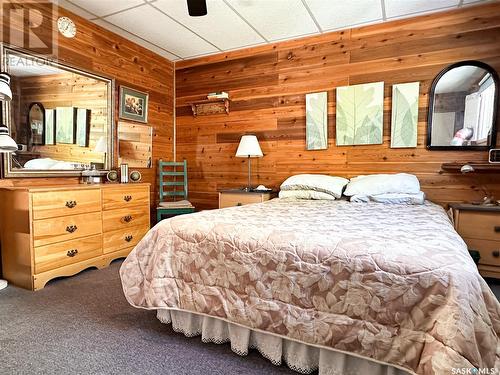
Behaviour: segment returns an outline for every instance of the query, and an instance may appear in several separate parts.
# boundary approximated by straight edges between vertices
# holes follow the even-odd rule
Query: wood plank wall
[[[153,168],[147,169],[139,169],[143,176],[143,182],[148,182],[152,184],[152,206],[157,199],[156,165],[159,158],[167,160],[173,159],[173,63],[166,59],[144,48],[62,8],[55,7],[56,12],[52,12],[47,3],[32,1],[14,1],[18,6],[24,8],[36,9],[45,17],[50,17],[52,21],[52,27],[57,30],[56,21],[59,16],[68,16],[77,24],[77,36],[69,40],[59,35],[56,45],[59,61],[83,70],[107,77],[115,79],[115,105],[114,109],[115,125],[118,121],[118,90],[120,85],[125,85],[149,93],[149,114],[148,119],[149,125],[153,127]],[[79,183],[77,178],[15,178],[0,179],[0,186],[26,185],[69,184]],[[2,21],[3,25],[12,20],[5,19],[9,15],[4,11]],[[12,27],[18,30],[23,30],[21,25],[12,22]],[[117,164],[117,153],[114,152],[114,163]],[[40,39],[47,38],[47,34]]]
[[[287,176],[299,173],[323,173],[350,177],[362,174],[401,172],[415,173],[420,179],[422,188],[431,200],[442,203],[482,198],[484,189],[500,198],[500,175],[467,175],[440,173],[440,165],[444,162],[487,161],[487,152],[458,152],[426,151],[425,144],[429,88],[433,79],[443,68],[457,61],[473,59],[486,62],[500,72],[500,3],[496,2],[427,16],[336,32],[185,61],[176,63],[176,158],[188,160],[190,199],[199,208],[213,208],[217,206],[217,189],[246,186],[246,160],[234,157],[241,134],[250,133],[258,135],[265,157],[253,161],[254,183],[277,188]],[[335,86],[385,81],[384,124],[384,143],[380,145],[335,147]],[[411,149],[390,149],[390,129],[391,89],[393,84],[420,80],[418,147]],[[329,149],[325,151],[305,151],[305,93],[328,90],[329,122]],[[209,91],[228,91],[232,100],[230,114],[193,117],[187,102],[205,97]]]

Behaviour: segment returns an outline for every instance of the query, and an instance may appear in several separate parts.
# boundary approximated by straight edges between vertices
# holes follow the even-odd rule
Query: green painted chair
[[[160,202],[157,211],[157,222],[161,221],[164,216],[172,217],[178,215],[192,213],[195,211],[195,207],[187,200],[188,194],[187,167],[187,163],[185,159],[183,162],[166,162],[159,160],[158,168],[159,178],[159,188]],[[168,199],[172,197],[172,201]],[[182,200],[177,200],[179,198]]]

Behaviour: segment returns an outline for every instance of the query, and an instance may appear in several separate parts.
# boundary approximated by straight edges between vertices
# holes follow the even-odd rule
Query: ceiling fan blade
[[[207,11],[206,0],[187,0],[188,10],[189,15],[195,17],[207,15]]]

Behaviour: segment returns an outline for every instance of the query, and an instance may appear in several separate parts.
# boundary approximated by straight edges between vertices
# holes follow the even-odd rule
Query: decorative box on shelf
[[[227,98],[218,98],[214,99],[208,99],[196,101],[190,103],[192,110],[193,116],[219,114],[224,113],[229,114],[229,108],[230,100]]]

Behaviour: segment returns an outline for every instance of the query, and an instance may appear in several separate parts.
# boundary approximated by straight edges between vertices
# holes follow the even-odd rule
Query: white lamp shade
[[[10,76],[6,73],[0,73],[0,100],[5,101],[10,101],[12,98],[12,92],[10,88]]]
[[[107,152],[107,144],[106,140],[104,136],[101,136],[98,140],[95,146],[94,151],[95,152]]]
[[[7,127],[3,125],[1,126],[0,127],[0,153],[5,153],[10,152],[17,151],[17,143],[9,136],[9,132]]]
[[[236,154],[236,157],[263,157],[263,154],[257,139],[256,135],[243,135],[241,138]]]

